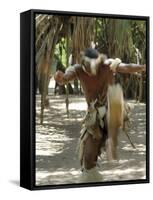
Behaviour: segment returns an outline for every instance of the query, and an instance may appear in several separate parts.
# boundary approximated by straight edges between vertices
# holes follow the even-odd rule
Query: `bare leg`
[[[98,157],[99,153],[100,155],[101,139],[94,139],[92,135],[89,134],[84,144],[83,159],[83,163],[84,169],[82,174],[80,178],[80,182],[95,182],[103,180],[101,175],[98,171],[96,166]]]
[[[85,169],[90,169],[95,167],[97,163],[98,155],[100,154],[101,140],[101,139],[98,140],[93,138],[93,136],[89,134],[88,137],[85,142],[84,149],[83,158],[83,162]]]

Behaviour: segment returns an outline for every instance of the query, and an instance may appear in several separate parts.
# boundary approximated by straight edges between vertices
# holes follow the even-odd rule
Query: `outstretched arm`
[[[105,60],[105,64],[108,65],[113,72],[126,73],[130,73],[141,72],[146,71],[146,65],[132,64],[130,64],[122,63],[120,59],[119,58],[113,59],[110,58],[110,59]]]
[[[75,68],[76,67],[72,66],[68,68],[64,74],[63,72],[58,70],[55,74],[54,77],[55,81],[60,85],[62,85],[68,83],[68,82],[73,80],[77,78],[77,74],[76,73]]]
[[[141,72],[146,71],[146,65],[133,64],[129,64],[121,63],[116,67],[116,72],[123,73],[130,73]]]

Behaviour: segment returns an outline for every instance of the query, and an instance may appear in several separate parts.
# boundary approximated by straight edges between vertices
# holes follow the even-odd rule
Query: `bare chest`
[[[87,100],[89,102],[95,99],[100,96],[105,97],[107,92],[108,87],[113,81],[113,75],[111,71],[110,71],[108,67],[103,67],[99,69],[96,76],[90,76],[84,72],[81,73],[79,77],[82,87],[84,91],[85,96]]]

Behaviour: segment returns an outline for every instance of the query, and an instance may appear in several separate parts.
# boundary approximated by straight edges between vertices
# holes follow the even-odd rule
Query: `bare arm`
[[[146,65],[133,64],[129,64],[121,63],[116,67],[116,72],[123,73],[130,73],[141,72],[146,71]]]
[[[118,58],[114,59],[110,58],[106,60],[105,61],[104,63],[110,67],[110,68],[113,72],[126,73],[130,73],[141,72],[146,71],[146,65],[132,64],[134,63],[130,64],[122,63],[120,59]]]
[[[60,85],[62,85],[68,83],[68,82],[73,80],[77,78],[77,75],[74,67],[73,66],[71,67],[67,70],[66,71],[64,74],[63,72],[58,70],[55,74],[54,77],[55,81]]]

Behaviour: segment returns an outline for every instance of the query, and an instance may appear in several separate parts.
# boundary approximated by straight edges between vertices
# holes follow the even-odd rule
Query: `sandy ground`
[[[70,115],[68,119],[65,108],[65,96],[49,96],[50,105],[49,109],[45,109],[44,118],[44,126],[40,125],[40,96],[37,94],[36,107],[36,176],[36,185],[51,185],[60,184],[79,183],[81,179],[82,173],[80,169],[79,163],[76,151],[77,144],[80,133],[80,123],[85,113],[86,108],[86,104],[84,99],[82,96],[78,97],[72,96],[70,98],[70,106],[69,104]],[[103,182],[115,180],[115,181],[128,180],[145,179],[146,167],[146,144],[146,108],[144,103],[137,104],[133,101],[129,101],[133,108],[131,112],[131,117],[130,128],[128,132],[132,140],[136,147],[136,149],[132,148],[125,134],[122,131],[119,136],[118,155],[118,162],[109,163],[106,158],[105,152],[103,152],[101,157],[98,161],[98,170],[102,176],[100,181]],[[97,182],[97,179],[92,181]]]

